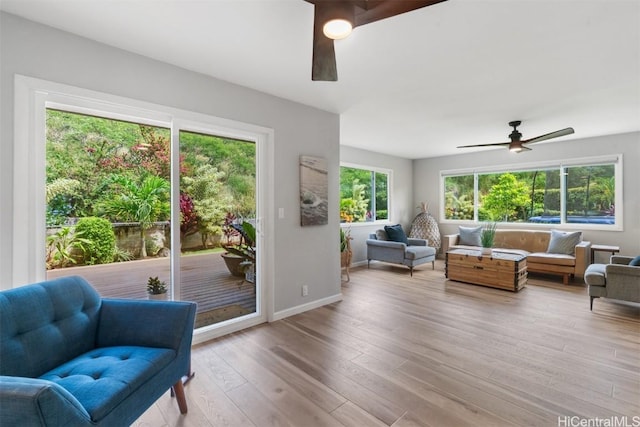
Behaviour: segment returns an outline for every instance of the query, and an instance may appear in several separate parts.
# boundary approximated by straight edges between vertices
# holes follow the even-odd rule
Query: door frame
[[[199,329],[194,334],[194,343],[201,342],[272,319],[274,307],[273,299],[274,269],[273,247],[274,213],[274,130],[269,128],[95,91],[20,75],[15,75],[13,170],[13,238],[12,287],[46,280],[45,257],[45,224],[46,108],[56,108],[78,113],[95,115],[98,111],[101,116],[156,126],[170,127],[172,137],[172,166],[179,158],[179,140],[176,136],[180,130],[204,130],[211,134],[256,142],[256,212],[257,244],[260,255],[256,271],[260,282],[256,289],[256,312],[251,314]],[[172,224],[179,223],[179,168],[172,167]],[[179,252],[171,257],[172,269],[172,284],[180,294]],[[179,233],[172,232],[172,247],[179,247]]]

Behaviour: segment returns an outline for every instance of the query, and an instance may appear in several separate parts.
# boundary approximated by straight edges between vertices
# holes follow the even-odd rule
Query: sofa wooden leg
[[[564,274],[563,277],[563,285],[568,285],[569,283],[569,274]]]
[[[413,267],[409,267],[410,269],[410,275],[412,278],[413,272]]]
[[[435,270],[435,261],[432,261],[432,270]]]
[[[590,311],[592,311],[593,307],[593,302],[595,298],[596,297],[590,296],[590,297]]]
[[[187,414],[187,407],[186,398],[184,390],[184,386],[181,378],[180,380],[173,385],[172,389],[175,395],[181,414]]]

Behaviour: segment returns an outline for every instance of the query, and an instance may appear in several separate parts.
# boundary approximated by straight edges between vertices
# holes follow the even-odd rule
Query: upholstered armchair
[[[593,299],[601,297],[633,302],[640,302],[640,266],[636,266],[628,265],[634,258],[618,255],[611,256],[610,264],[591,264],[587,269],[585,273],[585,282],[589,285],[590,307],[591,311],[593,307]]]
[[[188,302],[104,299],[81,277],[69,276],[0,292],[0,426],[124,426],[132,423],[163,394],[172,387],[181,413],[188,412],[182,378],[188,371],[196,304]]]
[[[389,240],[384,230],[379,230],[375,233],[370,234],[366,242],[367,246],[367,254],[368,268],[372,260],[405,265],[409,267],[411,276],[413,272],[414,267],[431,261],[433,270],[436,253],[435,248],[428,246],[428,241],[424,239],[407,238],[407,243]]]

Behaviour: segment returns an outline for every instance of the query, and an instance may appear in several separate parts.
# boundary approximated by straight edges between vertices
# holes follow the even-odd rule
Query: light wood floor
[[[516,293],[445,280],[443,263],[438,261],[435,271],[423,266],[411,278],[405,268],[378,263],[352,270],[351,281],[343,287],[344,301],[241,332],[193,348],[194,379],[185,387],[190,413],[180,417],[176,402],[166,394],[135,423],[140,426],[397,426],[546,426],[571,425],[566,417],[578,416],[574,420],[628,416],[627,423],[640,415],[640,306],[599,299],[594,302],[594,312],[589,312],[589,299],[583,284],[562,285],[560,277],[531,276],[527,287]],[[559,425],[558,417],[568,421]]]

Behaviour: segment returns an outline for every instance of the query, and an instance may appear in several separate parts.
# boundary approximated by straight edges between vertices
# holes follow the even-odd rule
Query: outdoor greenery
[[[83,253],[83,262],[88,265],[109,263],[114,260],[115,246],[115,235],[111,223],[105,219],[94,217],[86,217],[79,220],[75,229],[75,234],[82,237],[84,242],[81,248]]]
[[[96,217],[104,219],[109,226],[113,223],[135,223],[140,225],[140,257],[145,258],[149,242],[145,241],[145,231],[155,224],[170,221],[171,158],[170,129],[162,128],[49,109],[47,113],[46,177],[47,227],[64,227],[48,239],[48,265],[63,266],[83,262],[89,264],[128,259],[132,255],[110,243],[100,254],[95,248],[106,243],[104,235],[79,235],[75,223],[82,224],[83,218]],[[238,218],[255,217],[255,144],[247,142],[189,132],[180,132],[179,174],[180,178],[180,233],[183,238],[191,234],[200,233],[203,249],[216,241],[215,236],[221,234],[225,214],[232,211]],[[72,254],[84,251],[88,246],[89,250],[83,261]]]
[[[46,268],[49,269],[68,267],[77,263],[75,255],[84,252],[85,245],[89,244],[90,241],[82,237],[82,232],[74,232],[71,227],[62,227],[54,234],[47,236],[46,243],[47,243],[46,258]]]
[[[360,183],[359,179],[353,179],[351,187],[351,194],[347,197],[342,197],[340,201],[340,210],[341,220],[348,222],[358,222],[365,221],[367,216],[369,199],[365,199],[365,185]]]
[[[256,230],[252,223],[245,221],[240,224],[236,223],[232,223],[231,226],[237,233],[241,237],[237,243],[228,243],[223,247],[230,253],[239,256],[250,262],[255,264],[256,260],[256,249],[255,245],[256,239]]]
[[[589,166],[577,166],[553,169],[515,172],[477,174],[478,202],[478,221],[527,222],[533,217],[561,215],[561,176],[565,178],[566,196],[566,216],[615,216],[615,173],[613,164]],[[471,220],[474,218],[474,174],[445,177],[445,219]]]
[[[388,174],[365,169],[346,167],[340,167],[340,216],[342,222],[359,222],[388,219]]]

